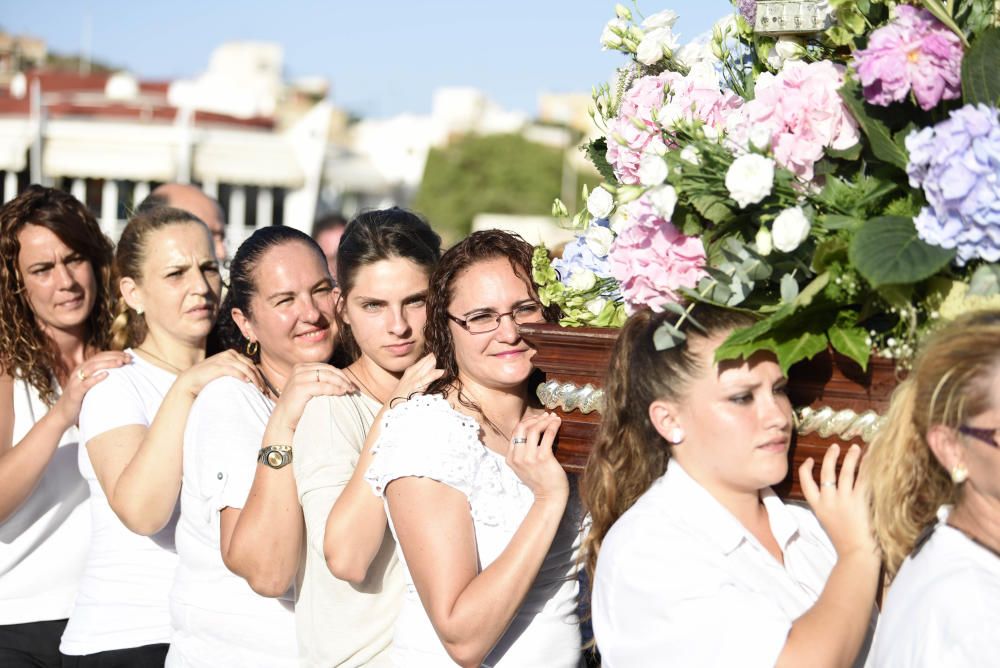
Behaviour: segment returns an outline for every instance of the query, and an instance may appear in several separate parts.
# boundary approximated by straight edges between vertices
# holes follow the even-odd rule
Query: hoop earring
[[[245,347],[245,352],[247,357],[252,357],[256,355],[259,349],[259,345],[257,341],[248,341]]]
[[[968,470],[964,465],[958,464],[951,469],[950,474],[952,481],[955,485],[960,485],[966,481],[968,477]]]

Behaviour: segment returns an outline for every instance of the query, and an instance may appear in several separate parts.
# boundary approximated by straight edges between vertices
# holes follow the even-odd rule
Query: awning
[[[0,120],[0,170],[11,172],[19,172],[26,168],[28,151],[32,140],[30,124],[28,120],[23,118]]]
[[[219,131],[204,132],[195,145],[192,170],[194,179],[200,181],[297,189],[304,185],[305,176],[290,141],[285,136],[244,131]]]
[[[133,123],[78,121],[51,121],[48,125],[42,155],[42,172],[51,177],[95,178],[143,181],[173,181],[177,172],[176,158],[177,154],[176,131],[172,126],[145,126]]]

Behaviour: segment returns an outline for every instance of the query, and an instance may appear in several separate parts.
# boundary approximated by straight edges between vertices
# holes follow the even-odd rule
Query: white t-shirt
[[[257,456],[267,422],[275,405],[253,385],[227,376],[208,383],[201,391],[191,409],[185,431],[180,517],[176,528],[176,543],[179,560],[171,596],[171,614],[174,632],[166,662],[167,667],[202,667],[239,666],[243,668],[292,668],[299,663],[291,596],[284,600],[263,597],[255,593],[244,579],[227,570],[220,552],[220,513],[223,508],[243,508],[255,476]]]
[[[337,397],[316,397],[307,404],[293,438],[293,468],[306,528],[306,550],[295,609],[301,663],[306,667],[327,668],[331,666],[380,668],[391,665],[388,651],[401,602],[403,586],[401,568],[395,557],[395,544],[387,528],[381,548],[373,560],[365,581],[358,586],[339,579],[330,574],[324,555],[325,526],[331,509],[353,474],[370,427],[382,404],[359,393]]]
[[[23,503],[0,527],[0,625],[4,625],[63,619],[69,616],[84,566],[90,535],[90,514],[87,486],[80,474],[77,464],[79,434],[75,425],[64,433],[37,486]],[[13,443],[15,447],[48,410],[34,387],[24,380],[13,380]]]
[[[177,560],[174,544],[176,513],[164,529],[150,537],[141,536],[128,530],[114,514],[98,481],[85,445],[95,437],[117,428],[129,425],[149,426],[176,376],[153,365],[132,352],[132,363],[108,370],[108,377],[93,387],[85,396],[80,416],[81,447],[79,461],[80,470],[90,489],[92,520],[91,543],[76,602],[63,636],[59,651],[73,656],[170,642],[168,598]]]
[[[534,495],[507,464],[504,456],[493,452],[479,440],[480,426],[477,421],[454,410],[441,395],[416,396],[388,411],[366,479],[381,497],[390,482],[403,477],[427,477],[459,490],[468,498],[476,539],[480,571],[495,561],[509,544],[534,502]],[[539,572],[512,622],[482,664],[491,667],[530,668],[576,668],[581,654],[581,639],[577,614],[578,580],[577,560],[581,536],[582,514],[575,490]],[[453,665],[424,608],[410,574],[406,568],[406,594],[393,640],[393,659],[395,666],[413,667]],[[402,550],[397,550],[400,561],[406,566]]]
[[[875,665],[905,668],[921,666],[992,667],[1000,663],[1000,558],[973,542],[961,532],[945,523],[949,511],[944,507],[939,513],[940,523],[924,545],[905,560],[889,590],[876,636],[873,652]]]
[[[611,528],[604,539],[597,562],[592,602],[593,630],[606,668],[668,664],[680,666],[774,666],[785,644],[793,622],[815,604],[836,561],[835,550],[813,514],[804,508],[784,504],[769,489],[761,493],[773,535],[784,554],[782,566],[728,510],[673,460],[667,470]],[[862,665],[868,649],[866,643],[855,665]]]

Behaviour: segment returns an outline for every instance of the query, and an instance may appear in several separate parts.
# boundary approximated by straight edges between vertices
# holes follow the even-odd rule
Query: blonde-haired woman
[[[940,330],[925,344],[909,376],[894,392],[887,422],[868,453],[872,473],[873,523],[892,580],[873,651],[876,665],[907,666],[995,666],[1000,647],[1000,513],[1000,311],[987,311],[964,317]]]

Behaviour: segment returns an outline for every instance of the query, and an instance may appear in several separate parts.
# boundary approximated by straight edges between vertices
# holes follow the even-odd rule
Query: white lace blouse
[[[406,477],[426,477],[453,487],[467,496],[475,531],[480,569],[485,569],[504,551],[532,505],[534,495],[506,463],[504,457],[488,449],[480,439],[480,425],[472,418],[455,411],[441,395],[417,396],[387,412],[366,479],[383,500],[386,486],[395,479]],[[566,513],[536,579],[510,626],[484,661],[483,666],[558,668],[578,666],[581,644],[577,611],[577,557],[580,545],[582,518],[581,506],[574,485]],[[406,590],[402,610],[395,629],[392,651],[394,663],[401,666],[453,666],[420,601],[407,566],[405,572]],[[398,559],[406,566],[403,551],[397,547]]]

